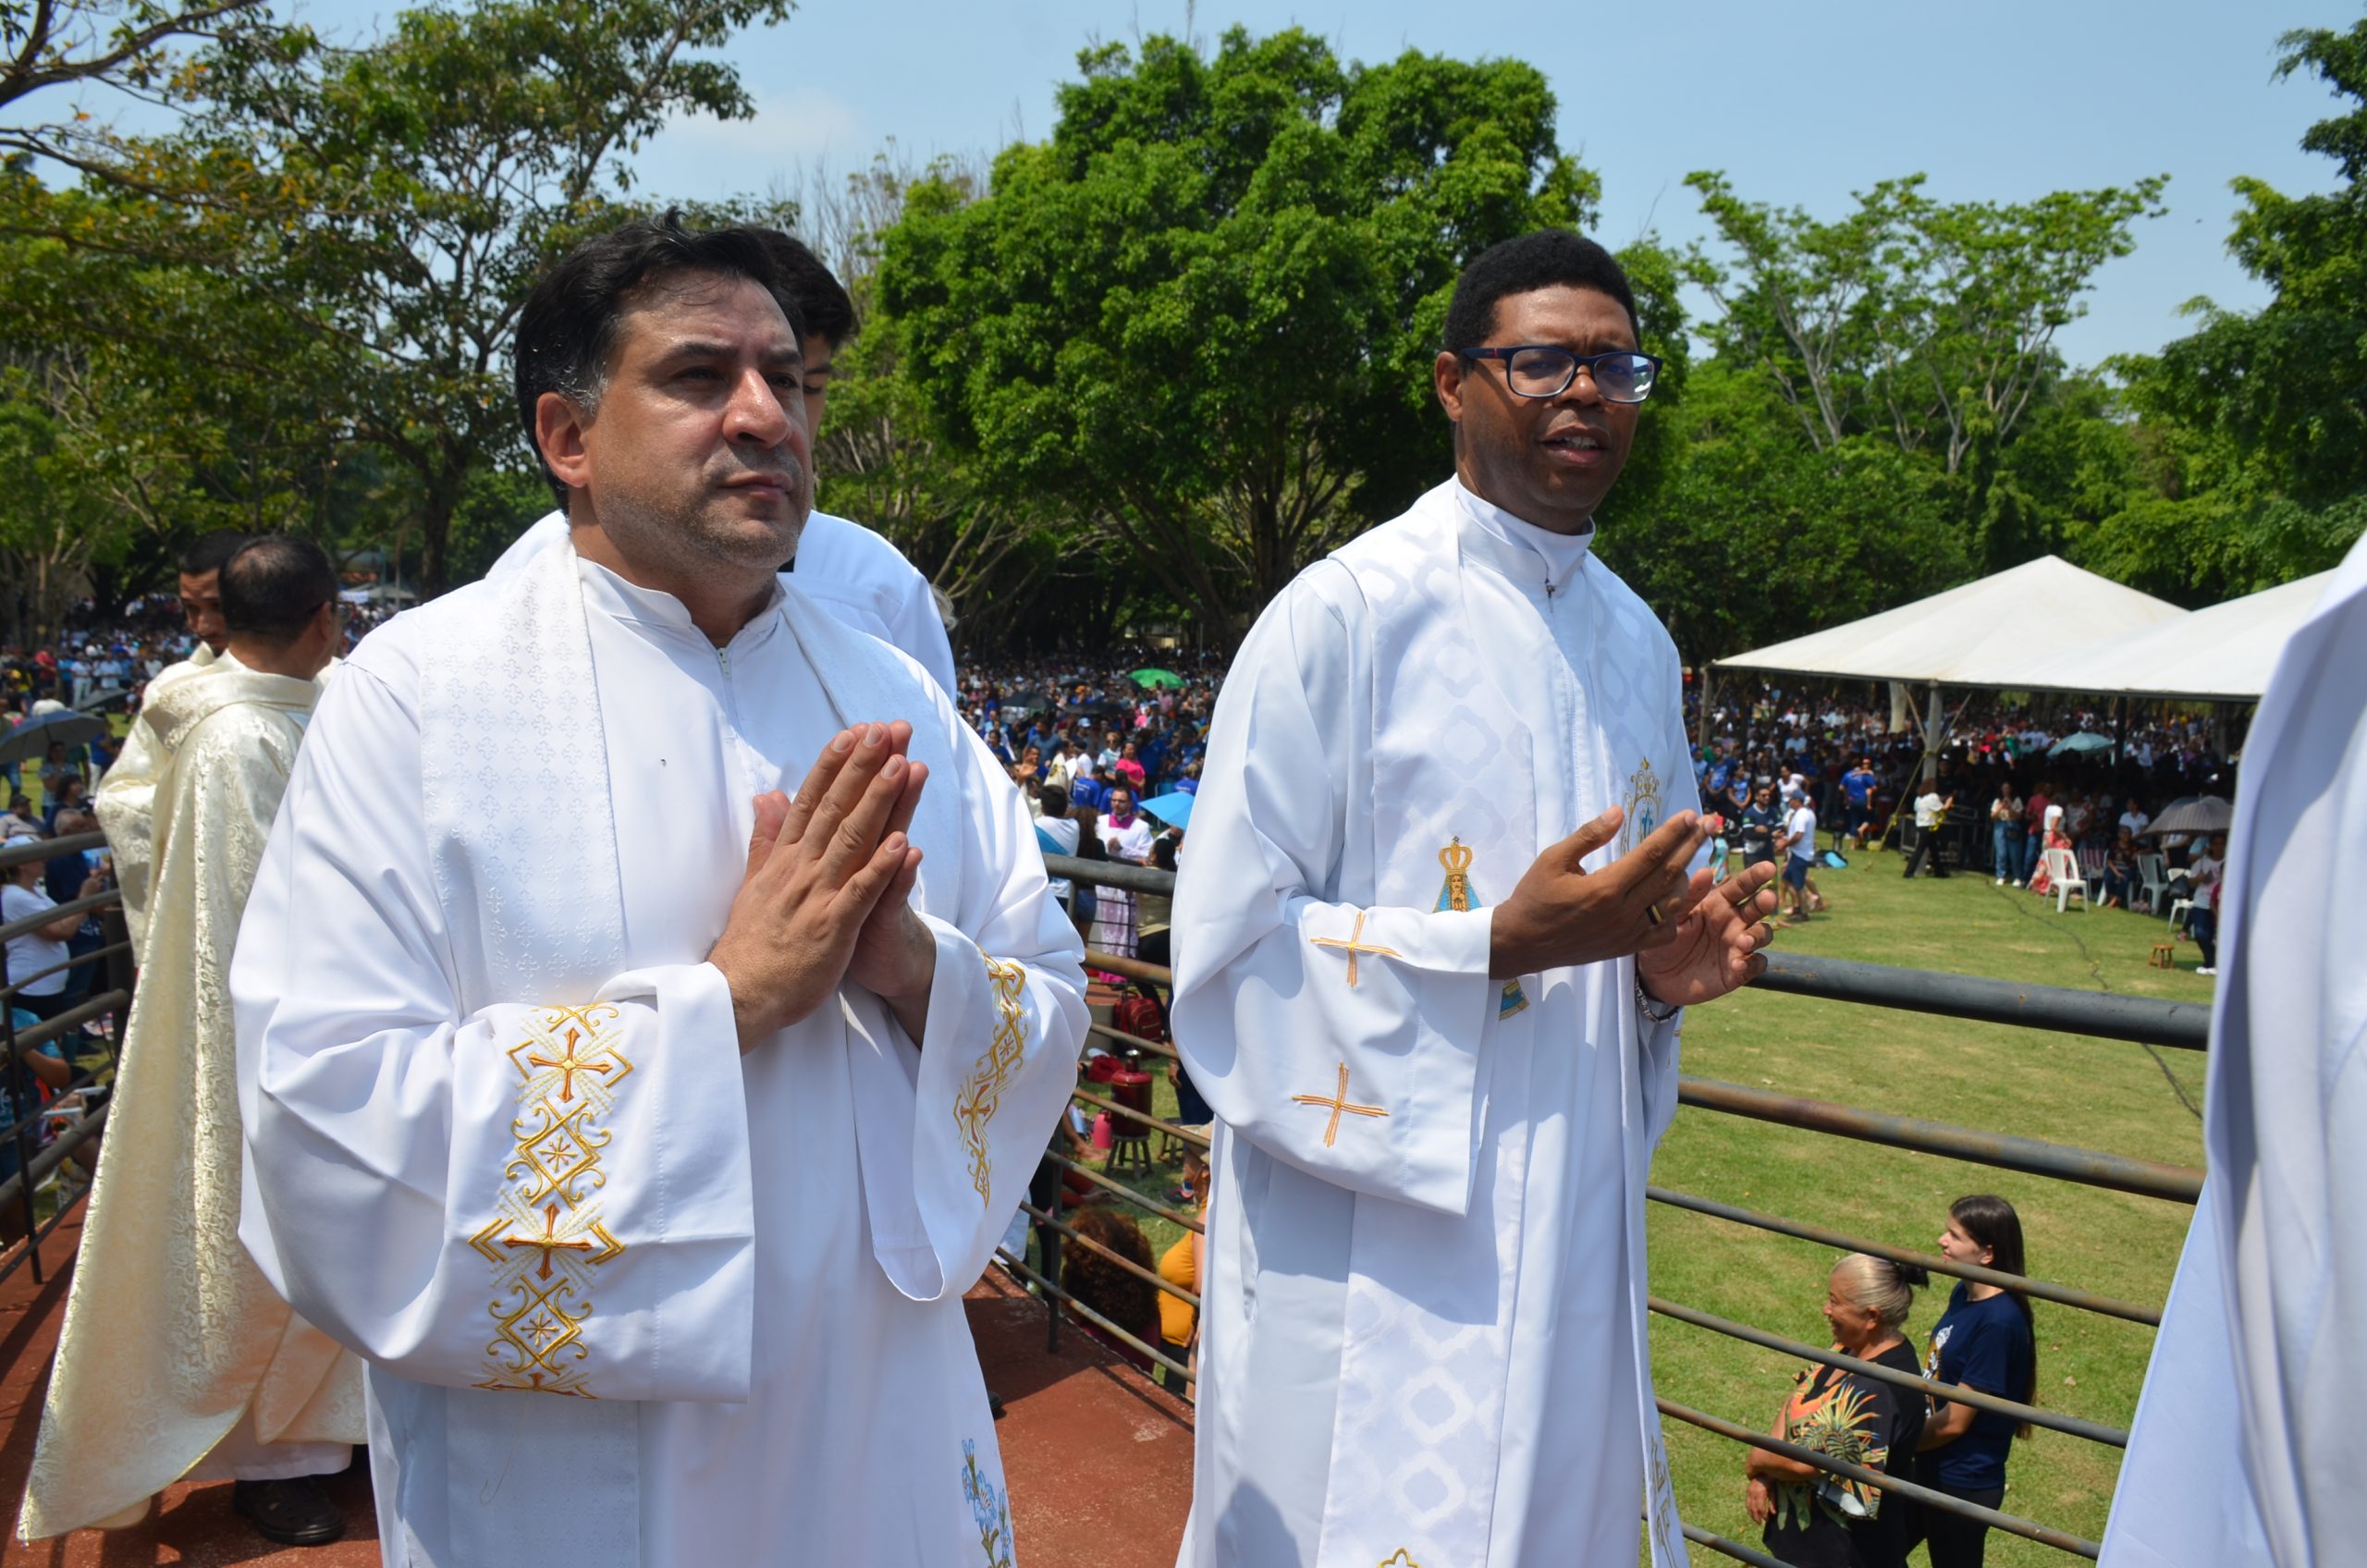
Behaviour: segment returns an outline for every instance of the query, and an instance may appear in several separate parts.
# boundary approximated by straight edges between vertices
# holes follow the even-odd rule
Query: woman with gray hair
[[[1907,1548],[1907,1520],[1901,1499],[1766,1449],[1753,1448],[1747,1458],[1746,1504],[1772,1556],[1804,1568],[1902,1568]],[[1926,1401],[1913,1390],[1858,1371],[1817,1364],[1804,1367],[1771,1429],[1772,1436],[1867,1468],[1904,1477],[1911,1467],[1927,1414]],[[1822,1310],[1834,1353],[1912,1375],[1921,1373],[1916,1352],[1904,1331],[1917,1289],[1929,1281],[1921,1267],[1853,1253],[1832,1268]]]

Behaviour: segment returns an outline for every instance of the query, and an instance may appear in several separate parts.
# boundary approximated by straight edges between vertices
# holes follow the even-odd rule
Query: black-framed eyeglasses
[[[1585,356],[1553,345],[1519,345],[1507,347],[1470,348],[1456,350],[1464,358],[1497,360],[1505,362],[1507,385],[1517,395],[1538,398],[1557,398],[1572,385],[1579,369],[1585,368],[1604,401],[1625,404],[1640,403],[1650,394],[1662,361],[1656,356],[1624,349]]]

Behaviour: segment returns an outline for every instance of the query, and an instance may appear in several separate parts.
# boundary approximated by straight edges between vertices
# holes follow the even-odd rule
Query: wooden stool
[[[1126,1119],[1133,1132],[1114,1132],[1110,1154],[1105,1168],[1106,1173],[1112,1175],[1130,1170],[1148,1174],[1154,1170],[1150,1150],[1149,1130],[1141,1123]]]
[[[2152,944],[2148,966],[2164,969],[2175,968],[2175,943],[2168,941],[2160,941]]]

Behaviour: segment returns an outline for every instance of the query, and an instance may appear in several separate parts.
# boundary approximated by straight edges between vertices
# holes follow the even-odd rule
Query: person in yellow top
[[[1198,1311],[1192,1304],[1162,1290],[1159,1294],[1161,1332],[1167,1355],[1196,1368]],[[1201,1284],[1204,1237],[1201,1231],[1187,1231],[1161,1255],[1157,1268],[1161,1279],[1171,1285],[1197,1294]],[[1184,1183],[1193,1195],[1204,1226],[1206,1221],[1209,1175],[1204,1152],[1194,1150],[1186,1156],[1184,1172]],[[1173,1374],[1167,1375],[1171,1387]]]

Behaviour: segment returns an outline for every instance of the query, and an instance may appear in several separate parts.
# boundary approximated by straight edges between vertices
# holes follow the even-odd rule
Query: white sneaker
[[[1995,879],[1995,885],[2001,887],[2005,885],[2005,878],[2000,876]]]
[[[2197,967],[2194,973],[2200,975],[2215,975],[2217,972],[2215,966],[2206,965]]]

